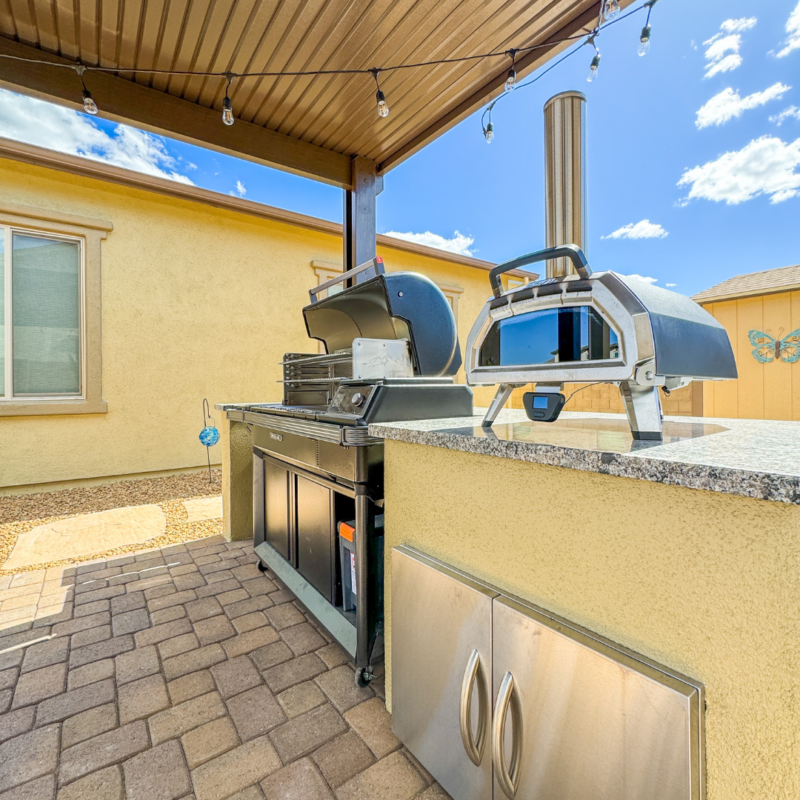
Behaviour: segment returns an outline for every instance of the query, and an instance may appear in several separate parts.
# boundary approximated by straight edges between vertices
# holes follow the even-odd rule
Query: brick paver
[[[329,800],[449,800],[392,733],[380,678],[365,690],[355,687],[350,660],[273,576],[259,573],[250,542],[229,543],[214,538],[139,554],[0,578],[0,795],[27,800]]]

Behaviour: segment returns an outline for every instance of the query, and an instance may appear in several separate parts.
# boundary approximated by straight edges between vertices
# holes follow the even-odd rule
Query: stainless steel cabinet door
[[[264,460],[263,464],[264,474],[264,539],[287,560],[291,561],[291,548],[290,543],[291,533],[290,494],[291,472],[270,460]]]
[[[494,705],[492,739],[495,776],[495,800],[515,797],[519,800],[701,800],[701,734],[700,715],[701,687],[681,677],[655,668],[595,638],[505,597],[494,601],[493,634],[493,689]]]
[[[496,592],[405,547],[392,551],[392,655],[392,711],[394,732],[455,800],[492,800],[492,769],[489,743],[492,621],[492,602]]]

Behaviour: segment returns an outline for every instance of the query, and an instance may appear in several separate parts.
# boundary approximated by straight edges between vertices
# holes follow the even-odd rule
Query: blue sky
[[[587,47],[529,88],[513,91],[493,112],[495,139],[490,146],[484,141],[478,113],[388,174],[378,204],[378,231],[409,233],[495,262],[544,246],[543,163],[543,103],[556,92],[577,88],[588,96],[589,258],[594,268],[641,274],[690,295],[737,274],[800,263],[800,3],[796,0],[775,0],[756,4],[742,0],[660,0],[652,12],[652,51],[642,59],[636,54],[643,13],[607,29],[597,40],[603,57],[597,81],[585,81],[591,54]],[[0,135],[75,152],[268,204],[341,221],[341,191],[324,185],[50,105],[0,91]]]

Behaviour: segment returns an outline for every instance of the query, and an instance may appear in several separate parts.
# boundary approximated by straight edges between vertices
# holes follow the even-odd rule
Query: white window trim
[[[86,330],[85,295],[86,243],[83,237],[52,233],[16,225],[0,224],[0,228],[3,232],[4,249],[5,307],[5,371],[5,394],[0,396],[0,403],[31,403],[53,401],[73,401],[86,399]],[[79,245],[80,258],[79,281],[79,335],[80,387],[79,392],[74,394],[46,394],[14,395],[13,390],[13,279],[12,274],[13,234],[18,234],[76,243]]]
[[[11,232],[79,242],[81,253],[80,295],[80,393],[73,395],[31,395],[13,396],[13,355],[12,336],[6,335],[3,344],[6,356],[5,395],[0,396],[0,417],[98,413],[106,413],[108,404],[102,399],[101,366],[101,242],[114,227],[108,222],[52,211],[0,203],[0,227],[6,232],[4,272],[5,286],[5,311],[6,325],[12,326],[11,307],[11,269],[12,247]]]
[[[463,288],[457,286],[437,284],[442,292],[450,301],[450,302],[457,328],[458,328],[459,314],[459,301],[461,296],[464,292]]]

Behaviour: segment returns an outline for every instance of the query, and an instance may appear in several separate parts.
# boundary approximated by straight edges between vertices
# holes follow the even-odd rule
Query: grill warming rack
[[[283,373],[284,405],[303,405],[326,406],[330,404],[339,383],[343,380],[352,378],[353,369],[351,349],[330,354],[319,355],[296,353],[285,353],[282,363]]]

